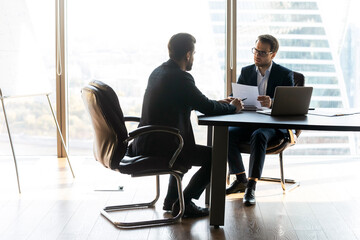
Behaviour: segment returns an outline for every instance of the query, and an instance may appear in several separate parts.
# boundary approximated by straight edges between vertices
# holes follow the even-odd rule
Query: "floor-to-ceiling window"
[[[194,76],[196,84],[203,93],[212,99],[219,99],[223,97],[224,87],[224,67],[219,52],[225,52],[225,32],[217,33],[210,12],[212,8],[208,1],[194,1],[188,0],[174,1],[162,0],[144,1],[91,0],[93,1],[68,1],[67,12],[67,25],[69,102],[69,115],[70,149],[71,154],[91,154],[92,148],[92,137],[91,126],[85,112],[80,94],[81,88],[90,81],[95,79],[100,80],[110,85],[118,95],[121,106],[125,115],[140,116],[143,96],[147,83],[148,75],[159,65],[168,60],[167,43],[172,35],[179,32],[188,32],[196,37],[196,51],[193,69],[190,73]],[[194,124],[197,140],[205,144],[206,132],[204,127],[198,127]],[[225,5],[215,10],[220,14],[225,15]]]
[[[236,77],[238,77],[242,67],[253,64],[253,55],[250,48],[254,47],[258,35],[265,34],[272,34],[279,40],[280,46],[279,51],[274,61],[295,71],[305,74],[305,85],[314,87],[311,106],[317,108],[338,108],[359,107],[359,74],[360,62],[358,58],[359,49],[360,19],[357,11],[359,3],[355,0],[335,1],[305,1],[297,0],[287,1],[265,0],[234,0],[236,7],[237,26],[236,31],[236,63]],[[328,155],[360,154],[360,147],[357,134],[311,131],[304,131],[296,147],[288,150],[287,154]],[[214,25],[221,26],[222,21],[218,19],[226,18],[215,12],[212,15]],[[212,4],[216,6],[225,5],[227,0],[212,0]],[[225,56],[220,59],[225,62]]]
[[[67,2],[67,36],[67,73],[69,92],[68,98],[70,150],[71,154],[91,154],[92,144],[91,126],[85,113],[79,90],[88,82],[94,79],[102,80],[112,86],[118,95],[122,107],[126,115],[140,115],[142,99],[148,77],[152,70],[167,59],[167,43],[172,34],[182,31],[192,33],[197,39],[194,69],[191,71],[199,88],[208,96],[215,99],[223,98],[226,63],[225,39],[226,29],[226,0],[182,1],[170,1],[164,0],[146,1],[81,0]],[[357,11],[359,4],[357,0],[331,1],[314,1],[236,0],[237,28],[237,77],[242,66],[252,63],[251,49],[257,36],[266,32],[274,35],[280,40],[280,49],[275,61],[287,67],[305,74],[307,85],[315,87],[311,106],[318,107],[359,107],[359,75],[360,63],[359,58],[360,20]],[[52,102],[55,102],[55,2],[51,1],[13,0],[15,1],[0,1],[0,86],[5,95],[20,95],[26,93],[52,91]],[[45,97],[6,100],[10,125],[17,154],[55,155],[56,141],[56,131]],[[320,132],[304,132],[296,148],[289,150],[295,154],[359,154],[359,138],[356,134]],[[11,153],[2,111],[0,121],[0,155],[10,155]],[[197,141],[205,144],[205,129],[194,124]]]
[[[55,30],[54,12],[55,6],[54,1],[13,0],[15,1],[0,1],[0,87],[4,95],[9,96],[16,96],[35,93],[52,92],[51,99],[54,104],[55,98],[55,38],[54,34]],[[16,155],[54,155],[56,152],[56,128],[45,95],[40,97],[18,98],[5,99],[5,103],[8,117],[9,124],[12,134]],[[0,155],[11,155],[11,150],[8,137],[2,108],[0,108]]]

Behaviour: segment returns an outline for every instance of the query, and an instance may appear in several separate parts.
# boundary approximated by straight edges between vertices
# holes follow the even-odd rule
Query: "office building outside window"
[[[311,106],[317,108],[338,108],[359,107],[359,77],[360,62],[358,59],[360,22],[359,15],[356,11],[358,5],[357,1],[347,0],[341,2],[333,1],[271,1],[261,0],[257,1],[243,0],[237,0],[237,78],[239,75],[242,67],[253,63],[253,56],[250,50],[254,45],[258,35],[265,34],[272,34],[279,40],[280,48],[274,61],[290,69],[303,73],[305,77],[305,85],[314,87]],[[307,155],[330,155],[360,154],[359,135],[350,133],[304,131],[296,147],[288,150],[286,154]],[[211,14],[214,26],[214,32],[221,34],[223,20],[225,16],[218,13],[216,8],[227,4],[225,0],[210,1],[213,10]],[[223,53],[219,52],[223,63],[225,59]]]

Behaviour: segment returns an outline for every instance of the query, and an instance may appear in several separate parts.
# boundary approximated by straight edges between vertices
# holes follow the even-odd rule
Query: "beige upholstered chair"
[[[103,164],[107,168],[135,177],[150,176],[156,176],[156,195],[154,200],[148,203],[143,203],[113,206],[108,206],[101,210],[101,214],[117,227],[122,228],[129,228],[159,225],[174,223],[180,220],[184,212],[184,201],[180,174],[182,174],[179,170],[173,169],[173,165],[183,146],[183,140],[178,129],[164,126],[157,126],[153,125],[141,127],[133,131],[128,133],[125,124],[125,120],[138,121],[138,118],[130,117],[128,118],[124,117],[116,94],[111,87],[100,81],[94,81],[82,89],[82,97],[87,110],[90,116],[94,132],[94,153],[96,160]],[[108,212],[148,207],[149,208],[154,206],[159,197],[160,191],[159,175],[170,174],[176,178],[177,182],[180,206],[180,210],[177,216],[161,219],[132,222],[117,222]],[[155,132],[163,132],[174,135],[179,139],[179,144],[177,149],[171,158],[167,158],[152,156],[126,156],[127,149],[129,141],[143,134],[152,134]]]

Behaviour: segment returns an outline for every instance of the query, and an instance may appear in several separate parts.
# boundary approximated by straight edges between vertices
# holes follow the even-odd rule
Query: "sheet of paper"
[[[314,110],[312,110],[308,112],[308,114],[326,116],[331,117],[344,116],[349,115],[360,114],[360,109],[358,108],[317,108]]]
[[[245,106],[249,106],[255,108],[254,111],[257,108],[261,108],[261,105],[259,101],[257,101],[257,97],[259,96],[258,91],[258,87],[256,86],[252,86],[234,83],[232,83],[232,87],[233,97],[242,99],[246,98],[247,99],[243,101],[243,103]]]

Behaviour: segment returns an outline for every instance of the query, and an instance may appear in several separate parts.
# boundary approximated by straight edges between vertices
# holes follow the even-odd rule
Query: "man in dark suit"
[[[229,188],[226,189],[226,194],[228,194],[245,191],[243,201],[245,205],[253,205],[256,203],[255,194],[256,183],[261,176],[262,171],[265,159],[267,145],[271,140],[284,138],[288,133],[286,129],[252,128],[246,127],[229,127],[229,142],[228,161],[230,174],[236,174],[236,179]],[[271,107],[276,86],[294,86],[293,73],[292,71],[273,62],[273,58],[275,57],[279,47],[279,44],[276,38],[270,35],[260,35],[257,40],[255,46],[252,50],[255,64],[248,66],[242,68],[240,77],[236,83],[248,85],[258,86],[259,94],[258,100],[263,107]],[[249,165],[249,178],[247,179],[240,151],[238,146],[240,142],[245,142],[249,140],[251,149]]]
[[[184,140],[184,145],[183,149],[175,163],[175,168],[179,168],[186,171],[193,166],[201,166],[191,179],[184,191],[185,207],[184,217],[199,217],[209,215],[208,209],[196,206],[191,200],[198,199],[210,181],[211,153],[211,148],[206,146],[196,145],[190,119],[190,114],[192,110],[197,110],[205,114],[222,114],[235,113],[241,111],[242,107],[242,102],[238,99],[229,99],[217,101],[208,99],[195,85],[194,77],[186,71],[191,71],[194,58],[196,40],[192,35],[185,33],[180,33],[171,37],[168,46],[170,59],[155,69],[151,74],[149,78],[143,101],[141,120],[139,126],[150,125],[164,125],[178,128]],[[144,135],[137,138],[131,146],[131,151],[136,154],[147,155],[172,156],[178,144],[175,138],[169,134],[161,133],[156,134]],[[178,214],[179,208],[178,197],[175,178],[171,176],[169,181],[168,192],[164,202],[163,210],[171,210],[174,216]]]

